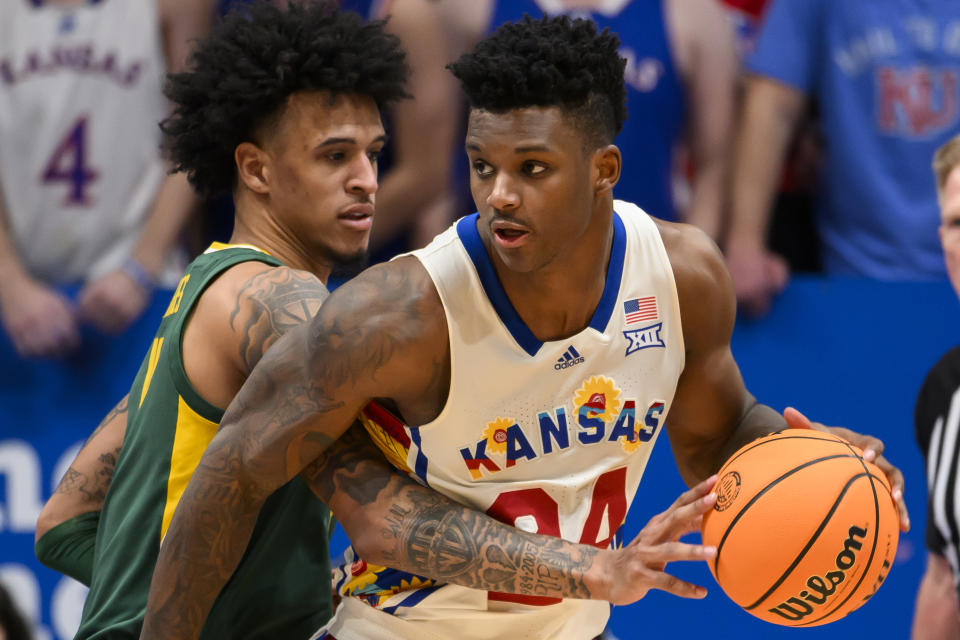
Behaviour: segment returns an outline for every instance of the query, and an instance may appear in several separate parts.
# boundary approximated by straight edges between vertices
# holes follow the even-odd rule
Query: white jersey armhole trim
[[[440,422],[446,418],[451,404],[450,400],[454,395],[454,386],[455,382],[454,375],[455,368],[452,327],[448,301],[442,287],[438,284],[437,279],[425,260],[421,259],[421,252],[411,252],[396,256],[393,259],[409,255],[415,257],[426,271],[441,302],[445,319],[447,334],[449,359],[449,377],[447,393],[442,410],[429,422],[424,425],[410,426],[411,429],[423,429]],[[427,249],[431,249],[431,253],[437,252],[451,244],[456,244],[456,250],[462,252],[472,269],[472,263],[456,232],[456,222],[446,243],[432,248],[425,248],[424,253]]]

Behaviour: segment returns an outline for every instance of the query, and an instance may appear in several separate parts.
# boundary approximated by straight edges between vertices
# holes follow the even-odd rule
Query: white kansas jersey
[[[132,249],[166,170],[159,153],[160,135],[158,124],[167,111],[161,89],[165,68],[156,0],[103,0],[62,5],[34,0],[3,0],[0,22],[0,184],[16,247],[30,273],[50,283],[68,283],[99,276],[119,266]]]
[[[668,257],[654,221],[634,205],[616,200],[611,254],[603,294],[588,327],[570,338],[545,343],[538,340],[520,318],[502,288],[478,232],[476,214],[462,219],[415,255],[429,272],[442,300],[449,330],[451,377],[447,403],[437,419],[418,428],[406,427],[372,404],[364,413],[364,424],[392,463],[437,491],[518,528],[603,548],[619,544],[619,532],[671,403],[685,358],[676,288]],[[602,631],[610,613],[607,602],[510,595],[442,584],[387,568],[368,565],[348,550],[347,563],[335,572],[335,584],[345,599],[325,631],[339,640],[529,638],[591,639]]]

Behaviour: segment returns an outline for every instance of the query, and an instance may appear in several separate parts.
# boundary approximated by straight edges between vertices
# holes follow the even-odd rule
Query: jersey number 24
[[[603,473],[597,480],[594,486],[588,515],[584,523],[579,542],[600,548],[607,548],[626,516],[627,509],[626,490],[626,468],[622,467]],[[558,503],[541,487],[502,492],[487,511],[488,516],[515,527],[521,518],[531,518],[536,522],[538,534],[561,537],[559,509]],[[562,602],[560,598],[493,592],[489,592],[488,599],[529,605],[542,606]],[[607,536],[598,540],[605,513],[607,517]]]

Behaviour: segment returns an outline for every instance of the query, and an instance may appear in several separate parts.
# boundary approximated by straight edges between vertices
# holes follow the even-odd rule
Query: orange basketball
[[[718,473],[716,506],[704,516],[702,530],[704,544],[717,546],[718,554],[709,564],[716,581],[733,601],[755,616],[772,623],[796,627],[809,627],[836,621],[864,604],[877,590],[890,571],[899,540],[898,516],[884,472],[861,457],[861,451],[841,438],[814,430],[788,429],[757,440],[738,450]]]

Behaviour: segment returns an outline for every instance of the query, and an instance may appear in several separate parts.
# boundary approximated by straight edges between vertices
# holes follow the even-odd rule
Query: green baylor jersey
[[[160,545],[176,506],[208,443],[213,438],[224,411],[203,400],[187,379],[181,352],[181,341],[187,318],[206,287],[228,267],[251,260],[280,266],[279,261],[254,247],[216,243],[191,263],[178,286],[130,392],[128,422],[125,439],[102,510],[96,541],[93,576],[76,639],[139,638],[149,587]],[[306,639],[331,616],[331,577],[327,543],[330,512],[298,476],[272,495],[263,507],[243,560],[213,606],[200,638],[209,639]]]

